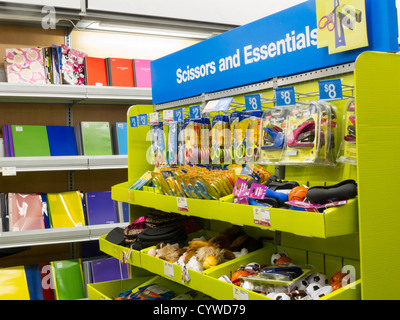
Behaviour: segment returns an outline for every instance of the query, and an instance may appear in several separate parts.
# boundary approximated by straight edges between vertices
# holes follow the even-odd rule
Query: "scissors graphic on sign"
[[[325,16],[324,16],[319,20],[318,27],[321,31],[322,30],[326,28],[329,30],[327,31],[332,31],[335,29],[336,25],[334,18],[335,18],[336,11],[338,7],[337,5],[332,12],[329,15]]]

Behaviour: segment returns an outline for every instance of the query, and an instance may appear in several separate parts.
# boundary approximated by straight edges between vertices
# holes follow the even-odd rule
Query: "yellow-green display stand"
[[[358,58],[355,77],[356,97],[356,120],[358,177],[360,242],[362,289],[363,299],[400,299],[400,295],[398,291],[400,280],[395,274],[400,265],[400,234],[399,230],[400,222],[400,215],[396,202],[398,198],[397,191],[397,186],[400,176],[399,158],[400,154],[399,144],[400,114],[400,56],[395,54],[365,52]]]
[[[285,179],[311,185],[332,184],[347,179],[355,179],[358,184],[358,197],[342,207],[327,209],[323,214],[298,212],[280,209],[270,209],[271,227],[261,226],[255,223],[253,208],[232,203],[231,199],[209,200],[200,200],[188,199],[188,215],[209,219],[211,227],[216,229],[225,223],[232,223],[241,225],[254,234],[274,236],[273,243],[277,249],[281,247],[288,251],[293,262],[312,264],[317,271],[325,273],[328,277],[345,266],[350,266],[355,270],[356,282],[352,285],[334,292],[320,299],[341,300],[399,299],[398,289],[400,282],[395,275],[400,263],[399,231],[400,217],[394,203],[397,183],[400,171],[397,165],[399,156],[398,143],[400,111],[400,56],[388,53],[364,52],[357,59],[354,73],[341,75],[343,84],[354,87],[356,110],[357,166],[342,163],[335,168],[306,166],[299,167],[287,166]],[[146,161],[146,155],[150,146],[148,127],[130,128],[128,130],[128,181],[117,185],[112,188],[113,199],[130,203],[130,212],[131,220],[145,213],[148,207],[180,213],[176,198],[159,194],[150,188],[137,191],[129,190],[129,186],[139,178],[146,170],[153,170],[154,166]],[[241,296],[250,299],[266,298],[251,292],[237,292],[240,290],[218,280],[218,276],[227,271],[222,268],[201,275],[202,284],[195,285],[196,289],[208,293],[204,283],[213,288],[213,296],[217,299],[233,299]],[[318,92],[318,81],[306,81],[295,85],[296,93]],[[153,106],[132,106],[128,113],[128,123],[131,116],[153,112]],[[338,110],[338,119],[342,119],[345,100],[333,101]],[[270,97],[272,90],[260,92],[262,97]],[[244,102],[244,95],[234,97],[235,102]],[[144,266],[151,272],[152,266],[150,262]],[[273,173],[274,168],[266,167]],[[339,126],[339,133],[343,129]],[[234,289],[237,295],[233,296]]]

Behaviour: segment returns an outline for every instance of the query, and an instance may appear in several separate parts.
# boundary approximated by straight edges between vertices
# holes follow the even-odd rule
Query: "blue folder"
[[[77,144],[76,142],[74,128],[67,126],[47,126],[47,131],[50,149],[51,156],[74,156],[78,155]]]

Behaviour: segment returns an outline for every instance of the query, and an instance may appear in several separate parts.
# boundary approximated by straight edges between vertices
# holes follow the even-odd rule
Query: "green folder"
[[[79,125],[80,125],[80,129],[82,144],[82,150],[84,155],[92,156],[97,155],[113,155],[111,137],[111,133],[110,126],[109,122],[82,121]]]
[[[12,137],[14,152],[15,157],[46,156],[51,156],[50,151],[46,126],[38,125],[11,125],[12,133]]]
[[[51,262],[51,267],[54,286],[57,301],[58,300],[73,300],[82,299],[86,297],[82,268],[80,259],[69,260],[55,261]]]

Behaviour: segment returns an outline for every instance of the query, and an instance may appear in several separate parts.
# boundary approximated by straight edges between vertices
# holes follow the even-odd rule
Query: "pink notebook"
[[[73,49],[63,44],[61,46],[62,72],[62,78],[63,84],[80,85],[85,85],[85,65],[84,61],[87,54],[83,52]]]
[[[135,87],[150,88],[151,88],[151,73],[150,64],[151,60],[134,59],[133,62],[134,66],[135,82]]]
[[[7,81],[10,83],[21,83],[46,84],[46,80],[43,56],[42,48],[12,48],[10,49],[6,49],[6,56],[4,59],[4,63],[6,71],[7,77]]]
[[[18,231],[27,230],[44,229],[45,227],[43,213],[41,194],[34,194],[9,193],[8,196],[9,227],[9,231]]]

